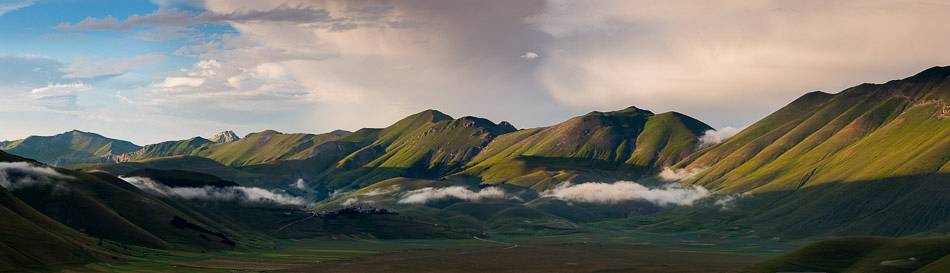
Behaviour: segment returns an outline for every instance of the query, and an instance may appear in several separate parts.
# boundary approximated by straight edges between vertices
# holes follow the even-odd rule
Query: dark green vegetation
[[[869,272],[940,272],[948,266],[947,238],[930,236],[950,233],[950,73],[950,67],[934,67],[911,77],[882,84],[864,84],[833,94],[813,91],[721,143],[699,150],[701,136],[711,128],[700,121],[675,112],[657,114],[633,107],[613,112],[592,112],[549,127],[516,130],[511,124],[474,117],[455,118],[430,109],[405,118],[386,128],[319,134],[287,134],[266,130],[241,138],[225,133],[212,140],[197,138],[119,149],[123,142],[81,132],[3,143],[3,147],[20,156],[37,155],[38,162],[0,152],[0,160],[45,168],[40,162],[67,166],[53,174],[10,169],[1,178],[31,184],[6,188],[0,193],[10,222],[0,224],[4,252],[21,251],[4,261],[5,268],[95,263],[83,269],[106,271],[125,270],[175,271],[175,266],[208,271],[236,269],[343,270],[354,268],[414,271],[449,260],[455,266],[432,271],[503,270],[523,261],[523,270],[554,271],[640,270],[680,270],[659,256],[675,255],[702,269],[735,269],[757,259],[715,256],[719,263],[699,261],[713,256],[668,251],[716,252],[721,254],[776,255],[792,245],[840,235],[910,236],[902,239],[863,237],[821,242],[748,269],[753,272],[788,271]],[[672,178],[657,175],[667,168],[684,173],[696,173],[682,182],[709,189],[713,195],[686,206],[662,205],[661,201],[560,199],[554,194],[564,182],[576,183],[633,180],[654,187],[635,193],[660,199],[683,198],[676,189],[661,185]],[[323,248],[339,241],[339,251],[362,240],[382,245],[408,239],[418,240],[410,247],[384,247],[387,251],[412,250],[318,266],[303,259],[329,261],[363,254],[311,253],[297,247]],[[158,193],[134,186],[115,176],[146,177],[173,189],[174,193]],[[306,207],[260,202],[251,194],[288,196],[314,202]],[[605,191],[573,192],[579,196],[629,194],[609,188]],[[531,264],[545,256],[559,261],[586,260],[575,264]],[[51,249],[47,257],[21,239],[35,237],[39,246]],[[474,267],[475,260],[499,260],[495,267]],[[632,253],[649,259],[614,259]],[[251,254],[269,258],[250,263]]]
[[[391,213],[338,213],[319,215],[295,207],[272,204],[248,204],[237,201],[219,200],[201,201],[155,195],[142,190],[123,180],[104,172],[88,172],[50,168],[40,163],[0,152],[0,163],[4,169],[2,178],[12,188],[0,187],[0,200],[4,221],[0,221],[0,245],[4,254],[0,262],[0,269],[9,270],[36,267],[56,267],[88,262],[127,259],[131,246],[153,249],[199,251],[220,251],[260,247],[264,243],[281,238],[314,238],[339,235],[368,236],[375,238],[432,238],[469,237],[473,231],[455,230],[450,227],[439,227]],[[226,188],[234,184],[206,174],[194,175],[190,172],[144,169],[130,173],[156,179],[169,186],[209,185]]]
[[[774,258],[747,269],[743,272],[774,272],[793,271],[869,273],[878,272],[896,273],[901,272],[929,273],[934,272],[950,272],[950,237],[898,238],[866,237],[849,237],[818,242],[807,246],[799,250]]]
[[[155,181],[171,187],[203,187],[205,186],[220,187],[239,186],[235,182],[223,180],[215,176],[197,172],[178,170],[138,169],[124,175],[131,177],[144,177],[149,178]]]
[[[53,136],[33,136],[23,139],[3,143],[0,149],[14,154],[30,158],[53,165],[60,166],[73,163],[102,162],[112,162],[112,156],[135,151],[141,148],[129,142],[107,138],[97,134],[74,130]]]

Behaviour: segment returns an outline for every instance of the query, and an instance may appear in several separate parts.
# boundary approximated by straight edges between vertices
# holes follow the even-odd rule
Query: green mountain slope
[[[89,244],[93,240],[61,224],[40,213],[11,194],[7,189],[0,187],[0,220],[0,254],[0,271],[12,271],[32,267],[39,267],[86,262],[93,260],[93,254],[82,244]],[[0,162],[22,162],[22,159],[0,151]]]
[[[115,156],[112,158],[117,162],[142,161],[152,159],[175,156],[196,156],[208,158],[230,166],[242,166],[258,164],[282,160],[294,160],[310,158],[318,153],[318,146],[327,142],[337,140],[349,134],[349,132],[338,130],[330,133],[320,134],[286,134],[271,130],[253,133],[241,138],[236,137],[233,132],[227,131],[215,134],[216,141],[199,137],[183,140],[163,142],[144,146],[136,151]]]
[[[13,188],[8,189],[12,195],[42,214],[62,224],[91,236],[126,243],[155,248],[166,248],[178,246],[191,248],[214,249],[226,248],[232,245],[223,241],[209,239],[206,231],[180,228],[174,224],[173,219],[179,219],[200,226],[207,230],[219,230],[213,227],[219,223],[192,211],[187,207],[169,200],[160,199],[114,176],[99,172],[90,173],[63,169],[51,169],[35,162],[28,167],[24,166],[3,170],[3,178],[12,181]],[[16,157],[3,158],[15,162],[29,162]]]
[[[74,163],[103,162],[111,161],[111,156],[135,151],[142,148],[129,142],[125,141],[107,138],[97,134],[74,130],[72,131],[52,136],[32,136],[25,139],[8,142],[1,149],[13,154],[34,159],[49,164],[59,166]]]
[[[262,185],[278,182],[286,184],[284,180],[281,180],[277,177],[245,171],[241,169],[224,165],[208,158],[193,156],[172,156],[147,159],[139,161],[116,163],[80,164],[67,165],[66,167],[71,169],[80,170],[91,171],[95,170],[104,171],[114,175],[124,176],[138,170],[148,169],[169,170],[178,170],[204,173],[214,175],[229,180],[236,181],[243,185],[247,185],[251,186]]]
[[[190,139],[177,141],[167,141],[155,144],[147,145],[136,151],[129,153],[118,155],[114,157],[115,161],[120,162],[135,161],[139,161],[147,159],[172,156],[187,155],[200,151],[215,143],[210,140],[199,137],[195,137]]]
[[[950,237],[904,238],[866,237],[853,237],[828,240],[815,243],[798,250],[769,260],[742,271],[743,272],[826,272],[859,273],[886,272],[890,273],[905,272],[909,273],[940,272],[948,272],[950,268]]]
[[[400,176],[417,177],[436,177],[447,174],[458,169],[472,158],[495,137],[516,130],[506,122],[497,124],[485,119],[474,117],[464,117],[456,119],[435,110],[427,110],[405,118],[367,138],[373,141],[337,162],[324,176],[329,188],[333,189],[351,185],[366,185],[389,178]]]
[[[300,159],[305,159],[314,155],[314,150],[317,146],[326,142],[338,139],[344,135],[338,133],[312,134],[286,134],[271,130],[252,133],[237,141],[222,143],[211,145],[206,148],[193,151],[191,155],[209,158],[226,165],[235,166],[240,166],[256,164],[279,160]]]
[[[946,197],[950,171],[950,67],[935,67],[908,78],[880,84],[864,84],[833,94],[816,92],[807,94],[722,143],[691,156],[677,167],[704,170],[686,182],[700,185],[725,193],[751,192],[749,215],[742,221],[764,224],[778,231],[800,236],[814,235],[818,233],[899,235],[950,230],[950,201]]]
[[[464,174],[481,177],[485,183],[510,183],[526,187],[544,188],[561,181],[576,179],[579,174],[586,174],[592,178],[608,176],[634,177],[655,171],[664,166],[668,166],[696,151],[699,136],[713,128],[688,116],[673,112],[658,114],[632,107],[626,109],[612,112],[593,112],[550,127],[523,130],[498,137],[466,165]]]
[[[309,180],[314,180],[327,170],[336,165],[339,161],[376,140],[381,129],[365,128],[344,136],[336,140],[330,141],[314,146],[310,151],[312,154],[309,158],[303,159],[279,160],[252,165],[242,166],[241,169],[252,173],[273,176],[281,176],[293,178],[301,178]]]

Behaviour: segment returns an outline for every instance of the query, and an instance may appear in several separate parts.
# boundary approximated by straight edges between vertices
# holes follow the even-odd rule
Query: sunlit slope
[[[188,155],[206,148],[215,143],[207,139],[199,137],[195,137],[187,140],[171,141],[167,141],[155,144],[147,145],[136,151],[117,156],[115,160],[119,162],[134,161],[139,161],[153,158],[173,156],[184,155]]]
[[[725,142],[691,157],[678,166],[686,168],[708,168],[689,182],[728,192],[761,192],[793,190],[830,183],[843,183],[878,180],[892,177],[921,176],[950,172],[950,110],[947,105],[950,100],[950,67],[935,67],[908,78],[880,84],[864,84],[850,88],[837,94],[809,93],[739,133]]]
[[[700,136],[711,127],[695,119],[676,112],[657,114],[644,110],[632,107],[614,112],[593,112],[550,127],[523,130],[498,137],[467,165],[464,174],[481,177],[487,183],[507,182],[527,187],[546,186],[552,182],[568,180],[579,173],[606,172],[605,176],[619,173],[633,177],[655,171],[664,166],[668,166],[694,152]]]
[[[505,122],[497,124],[485,119],[474,117],[464,117],[456,119],[435,110],[427,110],[405,118],[390,126],[379,131],[373,142],[345,157],[326,173],[331,189],[352,183],[367,185],[374,182],[398,176],[421,177],[437,177],[458,169],[472,158],[496,136],[514,131],[514,127]]]
[[[710,215],[695,214],[681,219],[702,219],[687,223],[699,225],[724,220],[730,224],[748,226],[785,237],[799,238],[820,235],[924,235],[950,232],[950,164],[950,110],[947,105],[950,100],[950,67],[936,67],[906,79],[879,84],[863,84],[836,94],[810,93],[753,125],[721,144],[702,151],[677,166],[685,168],[706,168],[688,181],[724,193],[750,192],[738,199],[738,209],[728,211],[728,219],[708,219]]]
[[[948,263],[950,255],[950,238],[944,237],[912,238],[858,237],[834,239],[815,243],[798,250],[769,260],[741,272],[822,272],[865,273],[884,272],[892,273],[905,272],[909,273],[940,272],[947,272],[950,268]]]
[[[105,162],[111,161],[111,156],[139,150],[139,146],[126,141],[107,138],[97,134],[74,130],[53,136],[31,136],[25,139],[8,142],[0,148],[9,153],[30,158],[49,164],[59,166],[72,163]]]
[[[311,149],[312,154],[309,158],[301,159],[279,160],[252,165],[242,166],[242,170],[265,175],[282,176],[289,176],[293,178],[303,178],[308,180],[312,180],[332,167],[336,166],[339,161],[376,140],[381,129],[369,128],[364,128],[335,140],[326,142],[315,146]]]
[[[314,149],[321,144],[338,139],[346,133],[304,134],[286,134],[271,130],[252,133],[239,140],[231,142],[216,144],[209,146],[205,149],[199,149],[190,155],[200,156],[212,159],[226,165],[239,166],[256,164],[279,160],[298,159],[305,159],[314,155]]]
[[[174,156],[184,156],[188,155],[208,158],[229,166],[241,166],[265,163],[281,160],[293,160],[310,158],[318,153],[318,145],[337,140],[349,134],[349,132],[339,131],[322,134],[282,133],[270,130],[252,133],[239,140],[216,142],[199,137],[184,140],[170,141],[147,145],[136,151],[114,157],[118,162],[137,161]]]

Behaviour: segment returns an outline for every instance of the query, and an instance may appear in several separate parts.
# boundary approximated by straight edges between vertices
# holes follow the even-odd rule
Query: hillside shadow
[[[712,205],[713,200],[706,200],[708,204],[691,207],[681,207],[662,212],[658,215],[664,220],[650,227],[658,229],[699,228],[747,228],[791,239],[818,236],[862,235],[901,236],[943,234],[950,232],[950,172],[928,175],[893,177],[873,180],[825,183],[792,190],[758,193],[735,199],[735,203],[726,208]]]

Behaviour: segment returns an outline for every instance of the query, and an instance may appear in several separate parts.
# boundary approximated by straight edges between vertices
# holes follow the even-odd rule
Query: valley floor
[[[299,269],[316,272],[675,272],[734,272],[763,260],[766,257],[694,252],[686,252],[648,246],[638,247],[627,245],[605,244],[539,244],[537,245],[518,245],[465,249],[411,250],[323,263]]]
[[[116,258],[116,262],[92,264],[64,269],[69,272],[341,272],[735,272],[773,256],[789,251],[796,246],[777,241],[734,234],[693,232],[679,233],[655,233],[602,229],[593,233],[511,235],[497,235],[490,238],[410,240],[382,240],[348,237],[281,241],[277,244],[253,249],[209,253],[136,249],[127,250],[126,256]]]

